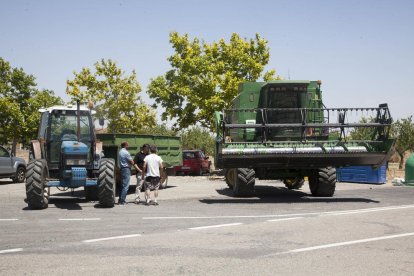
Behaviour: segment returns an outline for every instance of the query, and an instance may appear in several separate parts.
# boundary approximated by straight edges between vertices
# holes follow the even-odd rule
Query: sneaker
[[[150,205],[150,202],[146,202],[145,205],[148,206]]]
[[[119,202],[119,206],[125,206],[129,203],[125,202],[121,202],[120,204]]]
[[[160,205],[157,203],[159,202],[157,202],[152,203],[156,206]]]

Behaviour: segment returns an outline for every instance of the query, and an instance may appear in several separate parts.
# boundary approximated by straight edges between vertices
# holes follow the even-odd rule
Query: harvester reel
[[[115,163],[113,159],[102,158],[100,162],[98,181],[98,192],[99,202],[102,207],[114,207],[115,201]]]
[[[28,163],[26,177],[26,200],[30,209],[44,209],[48,207],[49,197],[48,189],[46,185],[47,168],[46,161],[42,159],[43,160],[33,160]]]
[[[326,197],[332,197],[335,191],[336,185],[336,168],[330,167],[319,169],[314,171],[312,175],[309,176],[309,185],[311,192],[313,196]]]

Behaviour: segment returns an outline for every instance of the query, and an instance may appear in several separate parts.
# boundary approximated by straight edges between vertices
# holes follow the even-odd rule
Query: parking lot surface
[[[337,183],[337,190],[333,198],[311,197],[307,184],[300,190],[289,190],[279,181],[256,181],[256,196],[247,198],[234,198],[221,177],[210,177],[178,176],[169,178],[168,188],[160,191],[159,206],[133,205],[133,188],[127,198],[130,203],[124,207],[118,206],[108,209],[100,208],[97,202],[84,201],[82,190],[70,191],[51,190],[52,195],[48,210],[28,210],[24,201],[24,183],[15,184],[6,179],[0,181],[0,266],[3,275],[75,274],[124,275],[138,274],[197,275],[234,275],[238,274],[257,275],[333,275],[411,275],[414,270],[414,214],[414,187],[394,187],[390,184],[380,185]]]

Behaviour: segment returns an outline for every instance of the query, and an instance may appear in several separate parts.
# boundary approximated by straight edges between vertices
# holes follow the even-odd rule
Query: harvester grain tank
[[[239,87],[238,96],[232,101],[230,109],[215,113],[217,134],[216,139],[216,167],[225,169],[227,185],[233,189],[234,196],[249,196],[254,194],[255,179],[281,179],[290,190],[300,188],[304,182],[304,177],[308,177],[310,189],[314,196],[333,196],[336,185],[336,167],[356,165],[368,165],[375,168],[380,166],[389,158],[395,140],[388,138],[392,119],[386,103],[373,108],[326,108],[322,100],[321,81],[304,81],[282,80],[280,81],[242,83]],[[369,133],[371,137],[361,140],[350,140],[350,132],[359,130]],[[362,117],[371,118],[370,122],[362,123]]]

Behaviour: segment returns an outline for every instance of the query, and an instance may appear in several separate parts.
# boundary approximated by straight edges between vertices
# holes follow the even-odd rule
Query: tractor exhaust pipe
[[[77,100],[77,140],[79,143],[80,139],[80,102],[81,101]]]

